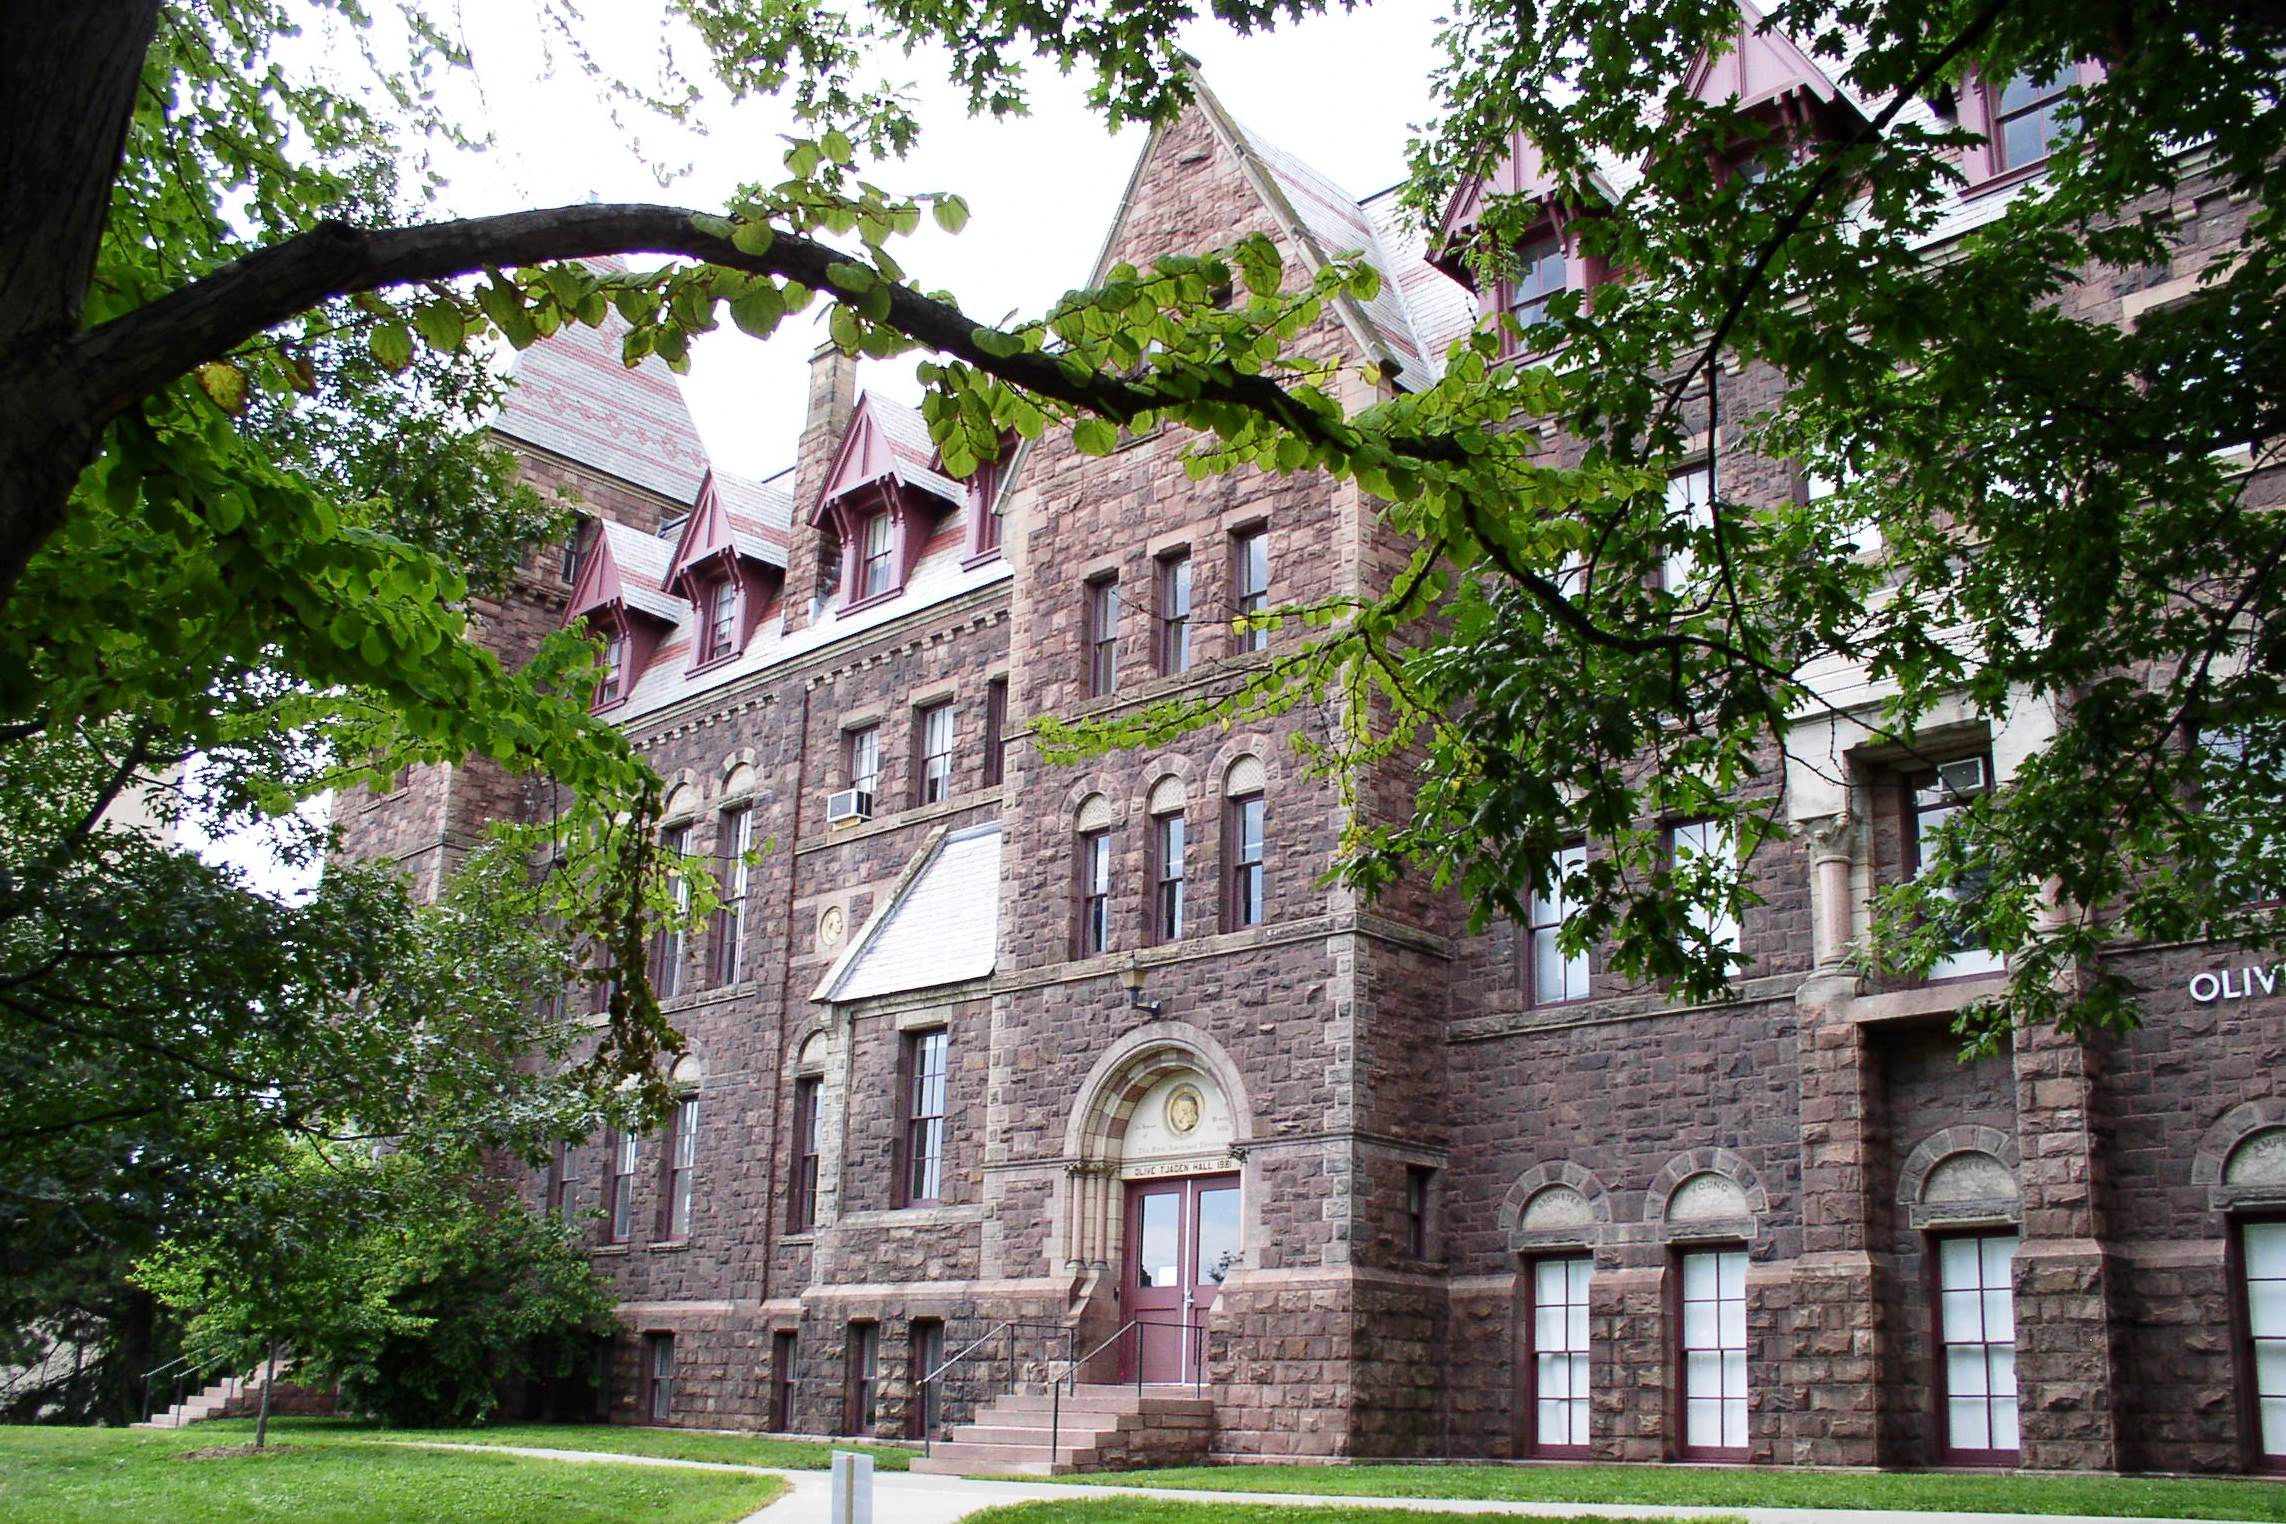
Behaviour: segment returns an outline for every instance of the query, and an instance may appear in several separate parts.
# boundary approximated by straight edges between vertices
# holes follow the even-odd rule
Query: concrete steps
[[[145,1421],[132,1425],[138,1428],[179,1428],[217,1415],[237,1399],[260,1390],[259,1373],[243,1377],[235,1376],[226,1377]]]
[[[971,1422],[957,1426],[925,1456],[914,1458],[910,1469],[923,1474],[1054,1475],[1193,1463],[1206,1458],[1214,1430],[1213,1402],[1185,1387],[1078,1385],[1057,1399],[1038,1386],[1019,1389],[979,1409]]]

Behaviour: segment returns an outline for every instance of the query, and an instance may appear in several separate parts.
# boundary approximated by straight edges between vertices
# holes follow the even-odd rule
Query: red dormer
[[[918,414],[866,395],[859,400],[809,522],[828,531],[838,544],[837,598],[844,614],[900,594],[941,519],[967,503],[968,491],[935,469],[935,453]]]
[[[669,546],[655,537],[611,520],[602,520],[592,549],[585,557],[566,610],[566,624],[584,620],[587,630],[606,639],[605,673],[598,684],[593,707],[603,711],[625,701],[666,635],[682,617],[683,604],[660,587],[667,568]]]
[[[1582,251],[1578,235],[1583,220],[1616,197],[1601,177],[1592,177],[1587,188],[1593,202],[1566,192],[1546,166],[1538,148],[1519,133],[1513,136],[1508,153],[1491,174],[1470,179],[1457,193],[1434,242],[1434,264],[1478,295],[1480,313],[1490,315],[1506,311],[1526,329],[1543,319],[1550,297],[1563,290],[1589,291],[1609,277],[1602,261]],[[1499,263],[1506,273],[1488,284],[1480,282],[1469,258],[1490,205],[1503,199],[1525,202],[1525,225],[1509,257]]]
[[[1001,555],[1000,495],[1007,478],[1007,471],[1019,437],[1010,431],[1002,437],[999,453],[992,459],[980,463],[963,484],[965,492],[966,534],[964,566],[976,566]]]
[[[1764,125],[1796,152],[1805,142],[1847,135],[1865,125],[1863,115],[1824,70],[1781,32],[1766,27],[1761,11],[1741,0],[1741,30],[1725,51],[1701,53],[1684,80],[1686,94],[1707,106],[1724,106]],[[1729,155],[1726,170],[1758,164],[1762,143],[1741,144]]]
[[[694,613],[688,668],[694,672],[730,661],[744,651],[754,631],[782,593],[790,500],[782,490],[710,469],[678,538],[664,580],[664,587],[690,605]]]

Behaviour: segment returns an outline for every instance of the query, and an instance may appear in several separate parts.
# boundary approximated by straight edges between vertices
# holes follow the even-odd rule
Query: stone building
[[[613,1420],[893,1437],[935,1432],[1101,1344],[1077,1375],[1195,1394],[1101,1451],[1274,1457],[1433,1456],[2226,1470],[2280,1464],[2286,1435],[2286,1019],[2272,969],[2207,946],[2142,947],[2123,958],[2151,996],[2144,1030],[2087,1047],[2032,1031],[2005,1055],[1961,1063],[1946,1021],[2000,975],[1973,950],[1925,983],[1877,988],[1847,967],[1874,888],[1912,870],[1914,842],[1963,791],[2006,785],[2042,722],[1934,714],[1920,744],[1948,761],[1928,777],[1835,720],[1829,769],[1788,778],[1792,836],[1756,854],[1760,904],[1732,930],[1751,963],[1728,1004],[1685,1007],[1552,947],[1562,907],[1474,936],[1456,907],[1415,885],[1368,904],[1321,880],[1345,819],[1334,789],[1294,766],[1291,733],[1327,724],[1314,712],[1073,768],[1045,765],[1024,740],[1032,715],[1106,712],[1229,687],[1294,636],[1232,630],[1237,613],[1382,587],[1407,550],[1348,484],[1247,473],[1190,481],[1164,431],[1092,459],[1051,436],[958,483],[942,475],[916,413],[857,391],[847,359],[815,358],[797,462],[761,484],[710,467],[669,375],[618,366],[616,337],[566,333],[534,349],[498,427],[540,482],[577,488],[590,530],[484,614],[511,656],[567,618],[609,635],[614,667],[599,699],[667,779],[669,839],[722,861],[731,902],[708,932],[661,947],[660,991],[691,1046],[675,1076],[687,1099],[664,1134],[571,1148],[545,1185],[555,1204],[592,1215],[594,1254],[624,1298],[605,1404]],[[1551,224],[1510,285],[1474,293],[1428,264],[1383,197],[1360,201],[1238,126],[1208,93],[1144,148],[1103,251],[1103,266],[1267,232],[1298,270],[1360,248],[1392,276],[1375,301],[1337,301],[1309,341],[1408,385],[1478,313],[1595,279]],[[485,819],[548,806],[475,765],[415,770],[396,792],[344,805],[350,848],[434,876]],[[1707,90],[1861,111],[1780,38],[1752,38]],[[2194,239],[2141,290],[2089,285],[2070,300],[2125,321],[2182,289],[2244,215],[2221,196],[2197,203]],[[1995,148],[1939,240],[1977,223],[2038,171],[2007,92],[1992,92]],[[1805,491],[1791,462],[1743,462],[1736,496]],[[1046,1422],[1013,1406],[1002,1439]],[[1723,849],[1676,821],[1680,849]],[[1530,190],[1528,160],[1495,185]]]

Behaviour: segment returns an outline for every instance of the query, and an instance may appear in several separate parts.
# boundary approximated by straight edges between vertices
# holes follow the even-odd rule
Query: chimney
[[[834,458],[847,432],[857,395],[857,360],[830,343],[819,348],[811,357],[805,421],[799,444],[794,479],[795,518],[791,530],[785,586],[785,621],[789,632],[807,626],[827,555],[828,531],[810,525]]]

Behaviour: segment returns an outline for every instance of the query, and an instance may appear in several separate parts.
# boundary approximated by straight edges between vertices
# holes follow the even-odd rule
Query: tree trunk
[[[259,1450],[265,1447],[271,1402],[271,1391],[275,1381],[277,1352],[275,1342],[268,1346],[262,1389],[260,1395],[254,1448]]]

